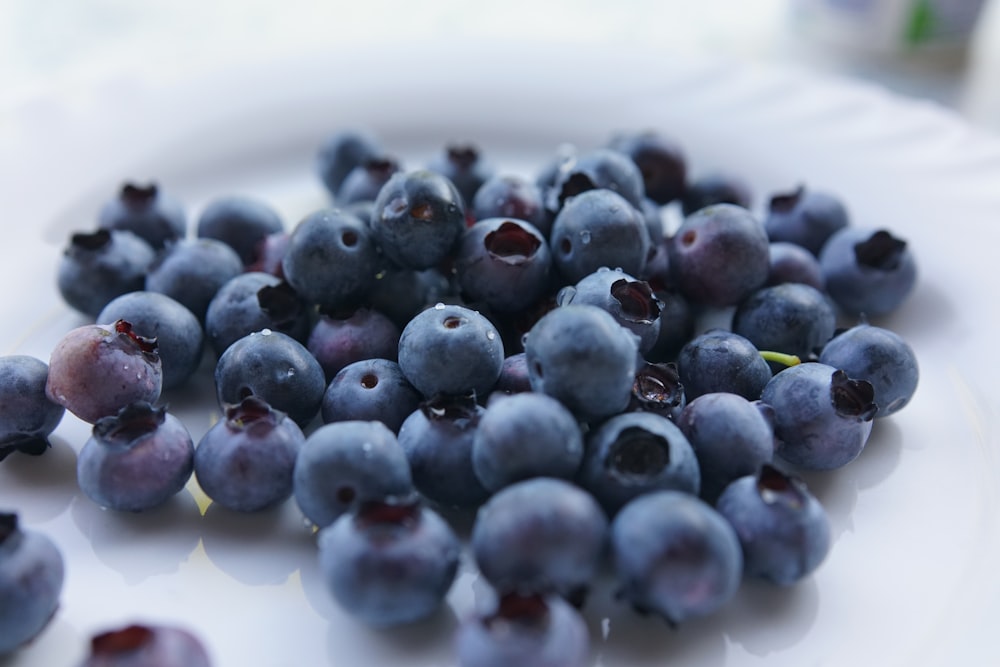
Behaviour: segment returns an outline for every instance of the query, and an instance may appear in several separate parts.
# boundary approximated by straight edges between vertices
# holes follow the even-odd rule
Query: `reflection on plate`
[[[976,133],[941,111],[848,83],[810,80],[801,73],[709,63],[664,63],[658,54],[581,53],[570,73],[511,66],[543,62],[541,53],[471,53],[467,67],[455,75],[444,52],[429,52],[416,64],[374,55],[362,73],[338,56],[207,73],[189,81],[137,82],[72,98],[42,100],[12,112],[15,132],[4,135],[4,154],[23,165],[0,201],[8,221],[0,271],[5,283],[2,353],[29,353],[44,359],[63,332],[84,321],[62,305],[54,286],[54,267],[69,231],[91,228],[98,205],[125,178],[155,178],[184,199],[194,213],[210,197],[238,192],[258,195],[279,207],[289,226],[325,201],[311,170],[315,148],[329,132],[343,127],[370,126],[412,167],[450,139],[474,139],[503,170],[531,172],[565,142],[594,148],[619,129],[654,127],[685,145],[695,173],[721,166],[748,177],[759,199],[803,182],[842,194],[857,224],[886,225],[910,241],[922,268],[916,292],[900,311],[880,323],[899,332],[917,349],[922,383],[910,407],[877,425],[871,442],[859,460],[839,472],[809,475],[807,481],[831,514],[836,536],[832,555],[814,576],[788,591],[747,582],[732,605],[716,616],[671,630],[658,620],[637,618],[600,588],[588,605],[596,666],[884,664],[888,665],[989,664],[1000,656],[989,630],[1000,617],[1000,580],[993,568],[997,557],[998,410],[990,371],[997,307],[986,290],[1000,233],[1000,143]],[[85,424],[67,416],[45,458],[11,457],[0,468],[0,506],[17,508],[26,524],[52,535],[69,559],[62,607],[44,635],[5,666],[73,664],[91,633],[141,618],[193,627],[207,643],[218,665],[452,665],[449,632],[484,590],[466,559],[445,611],[422,624],[392,633],[361,628],[334,605],[319,580],[312,538],[293,503],[259,516],[239,517],[211,507],[203,515],[195,485],[161,510],[135,518],[97,509],[75,489],[75,453],[89,434]],[[192,387],[165,397],[198,439],[214,418],[210,367],[204,367]]]

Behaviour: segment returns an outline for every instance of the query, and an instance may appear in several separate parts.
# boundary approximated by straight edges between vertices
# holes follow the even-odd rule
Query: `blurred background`
[[[336,49],[346,53],[357,52],[361,69],[368,49],[388,52],[399,44],[489,41],[516,50],[528,45],[551,45],[552,62],[538,66],[558,66],[560,54],[569,47],[648,48],[668,56],[707,57],[808,68],[824,75],[855,77],[952,108],[976,125],[1000,132],[1000,8],[995,0],[641,0],[614,2],[590,0],[508,0],[492,3],[443,0],[416,3],[385,0],[279,0],[0,0],[0,110],[52,95],[63,95],[137,77],[147,82],[178,77],[236,63],[299,58]],[[454,67],[463,67],[459,53]]]

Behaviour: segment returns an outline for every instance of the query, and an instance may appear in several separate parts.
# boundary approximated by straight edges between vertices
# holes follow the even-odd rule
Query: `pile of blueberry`
[[[269,204],[243,197],[218,198],[202,211],[192,238],[182,207],[158,186],[128,184],[101,210],[96,231],[73,233],[58,269],[58,285],[67,304],[95,321],[66,333],[46,362],[26,356],[0,357],[0,455],[42,455],[65,410],[94,426],[78,457],[78,486],[94,503],[121,512],[143,512],[162,504],[194,480],[211,501],[236,512],[258,512],[292,499],[317,530],[318,560],[334,600],[362,623],[382,627],[411,623],[436,612],[454,582],[463,545],[448,517],[455,508],[475,513],[468,549],[495,595],[491,607],[462,622],[453,641],[460,666],[589,664],[589,637],[580,612],[597,577],[612,576],[621,602],[675,624],[716,612],[734,596],[744,576],[790,586],[818,568],[832,542],[827,515],[797,473],[842,468],[860,455],[876,422],[904,408],[917,388],[918,370],[913,350],[898,334],[871,323],[899,307],[915,286],[915,263],[907,243],[889,230],[855,227],[839,197],[803,187],[771,197],[763,211],[754,212],[748,186],[731,175],[690,178],[684,154],[672,141],[655,133],[629,133],[589,152],[560,153],[532,178],[496,170],[472,145],[449,146],[420,169],[406,170],[371,134],[345,130],[322,145],[317,169],[334,205],[311,213],[288,231]],[[56,608],[63,577],[62,557],[47,538],[19,528],[15,512],[0,514],[0,655],[12,652],[42,630]],[[163,650],[143,665],[207,664],[196,639],[172,629],[135,626],[93,638],[94,664],[122,665],[139,651]],[[220,418],[197,443],[161,400],[164,391],[180,392],[211,354]]]

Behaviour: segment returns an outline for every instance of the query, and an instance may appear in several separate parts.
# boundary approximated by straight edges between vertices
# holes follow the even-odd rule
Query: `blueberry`
[[[679,290],[692,302],[718,307],[735,305],[765,284],[769,271],[769,241],[762,225],[747,209],[731,204],[717,204],[702,209],[687,217],[672,237],[668,246],[670,267]]]
[[[748,575],[762,578],[781,585],[793,584],[814,571],[824,560],[831,546],[831,530],[825,510],[800,479],[785,473],[770,465],[763,465],[758,472],[734,480],[718,498],[717,509],[733,527],[738,535],[744,556],[744,569]]]
[[[395,361],[375,358],[358,361],[347,365],[334,376],[324,393],[320,414],[324,423],[354,420],[381,421],[393,432],[398,432],[403,422],[419,405],[423,398],[419,391],[410,384]]]
[[[697,178],[687,184],[681,198],[682,212],[686,216],[708,206],[722,203],[733,204],[749,209],[752,204],[752,197],[750,188],[744,180],[736,175],[723,173],[711,173]]]
[[[200,487],[213,502],[236,512],[256,512],[272,507],[291,497],[293,489],[293,472],[298,454],[306,439],[298,425],[283,413],[273,409],[266,402],[255,396],[248,396],[237,405],[226,406],[223,417],[208,429],[199,442],[194,454],[194,473]]]
[[[231,279],[243,272],[243,264],[238,254],[229,245],[214,239],[182,239],[166,247],[151,267],[145,282],[145,290],[166,294],[188,308],[202,323],[210,302],[220,288]]]
[[[697,495],[700,488],[700,475],[698,461],[688,440],[678,427],[665,417],[647,412],[629,412],[612,417],[587,433],[585,455],[576,481],[594,495],[608,515],[614,515],[629,501],[637,496],[655,491],[669,489]]]
[[[867,324],[859,324],[839,334],[827,343],[820,354],[819,361],[844,371],[851,377],[869,382],[873,386],[875,403],[879,406],[875,417],[881,418],[894,414],[907,405],[915,392],[919,381],[919,368],[913,348],[896,333],[887,329]]]
[[[189,309],[167,295],[149,291],[137,291],[119,296],[107,304],[97,316],[97,324],[112,324],[120,319],[129,322],[137,335],[150,339],[155,339],[162,367],[162,390],[180,387],[192,376],[199,366],[204,348],[204,333],[198,319]]]
[[[605,551],[609,520],[590,494],[566,480],[540,477],[515,483],[497,492],[477,513],[471,539],[471,548],[482,576],[500,593],[543,594],[554,593],[580,603],[593,582]]]
[[[590,664],[590,639],[586,623],[579,612],[558,596],[549,595],[508,593],[500,598],[494,609],[486,613],[475,615],[462,622],[455,635],[455,650],[460,667],[576,667],[583,667]]]
[[[756,472],[764,464],[772,461],[774,454],[774,435],[771,423],[773,416],[771,408],[731,393],[709,393],[700,396],[689,403],[680,414],[677,424],[690,443],[697,458],[701,476],[701,497],[712,504],[728,484],[736,479]]]
[[[802,469],[825,470],[842,467],[856,458],[865,446],[872,429],[872,421],[877,409],[872,385],[866,381],[852,379],[844,372],[822,363],[812,362],[790,367],[774,376],[761,393],[761,401],[774,409],[774,431],[776,438],[776,456]]]
[[[312,523],[321,528],[331,524],[342,515],[367,502],[382,501],[392,497],[403,498],[413,493],[414,489],[406,454],[393,433],[379,421],[342,421],[320,427],[307,437],[294,466],[293,489],[296,502],[303,513]]]
[[[477,507],[490,495],[475,476],[472,459],[472,452],[476,430],[485,410],[476,403],[472,395],[439,395],[420,404],[419,408],[404,420],[398,432],[398,441],[406,453],[415,487],[423,496],[436,503],[448,506],[463,508]]]
[[[312,326],[309,307],[289,284],[277,276],[265,272],[249,271],[233,277],[218,290],[206,310],[204,327],[206,336],[217,358],[235,341],[249,334],[266,328],[286,334],[305,344]]]
[[[490,402],[481,418],[473,439],[472,460],[475,475],[487,490],[495,491],[512,483],[532,477],[550,477],[571,479],[577,472],[583,457],[583,437],[576,419],[561,403],[545,394],[526,392],[504,397]]]
[[[380,154],[365,159],[348,172],[340,186],[336,191],[335,200],[338,206],[345,207],[359,202],[374,201],[377,197],[381,189],[393,176],[401,171],[400,163],[391,156]]]
[[[769,248],[769,257],[770,265],[768,278],[765,285],[770,286],[787,282],[802,283],[809,285],[821,291],[825,290],[824,281],[821,268],[817,257],[804,247],[793,243],[785,242],[771,242]]]
[[[787,193],[777,194],[770,199],[768,212],[763,222],[771,242],[790,242],[807,249],[813,254],[818,256],[822,248],[831,235],[848,226],[850,222],[846,207],[838,197],[829,193],[808,189],[800,185],[796,190]]]
[[[669,239],[661,230],[658,238],[650,233],[651,243],[650,251],[643,269],[643,273],[636,277],[646,280],[655,291],[661,291],[674,288],[672,275],[670,271],[669,260],[669,250],[668,245]]]
[[[471,208],[476,194],[482,185],[494,175],[495,169],[483,156],[481,151],[476,145],[455,143],[448,145],[428,163],[427,168],[448,178],[458,190],[466,206]]]
[[[651,242],[643,215],[618,193],[605,189],[595,189],[583,192],[569,199],[556,216],[551,231],[550,244],[555,264],[567,282],[575,282],[602,267],[619,268],[630,275],[641,275],[650,252]]]
[[[740,543],[734,530],[724,518],[709,505],[692,495],[678,491],[659,491],[635,498],[617,514],[610,529],[613,560],[621,598],[631,603],[638,612],[656,614],[673,624],[715,613],[734,597],[742,577],[743,561]]]
[[[94,423],[102,417],[113,415],[121,408],[134,401],[155,402],[160,396],[162,385],[162,367],[155,341],[138,336],[127,321],[119,320],[109,325],[85,325],[69,331],[56,345],[50,355],[48,376],[45,389],[47,397],[86,422]]]
[[[666,204],[682,196],[685,191],[687,172],[686,158],[679,146],[670,139],[651,131],[622,133],[612,139],[610,146],[630,157],[639,169],[646,195],[659,204]]]
[[[376,274],[374,283],[368,298],[371,307],[389,317],[400,329],[404,328],[411,319],[426,308],[442,301],[453,293],[452,285],[447,277],[437,269],[416,270],[390,268]]]
[[[357,361],[378,358],[396,361],[401,331],[387,316],[367,308],[359,308],[351,313],[343,316],[322,315],[313,327],[306,342],[306,346],[323,368],[327,379],[331,380],[344,367]]]
[[[375,243],[369,228],[356,216],[339,209],[324,209],[309,214],[293,230],[282,263],[284,277],[300,296],[309,303],[332,309],[353,307],[359,304],[371,288],[374,277],[379,268],[379,260]]]
[[[284,226],[280,216],[275,209],[265,202],[251,197],[241,196],[229,196],[212,200],[204,209],[197,221],[196,234],[198,238],[211,238],[224,242],[235,250],[246,267],[259,259],[261,245],[267,237],[284,231]]]
[[[43,632],[57,611],[65,577],[65,568],[62,554],[54,542],[45,534],[21,527],[16,513],[0,512],[0,658],[11,654]]]
[[[215,382],[219,405],[235,404],[250,395],[258,396],[276,410],[284,412],[302,428],[318,414],[326,386],[324,373],[319,363],[304,346],[285,334],[266,329],[250,334],[234,342],[220,357],[215,368]]]
[[[33,455],[43,454],[49,447],[49,436],[59,424],[65,412],[63,406],[49,399],[45,391],[49,369],[47,364],[39,359],[26,355],[0,356],[0,462],[15,451]]]
[[[481,302],[493,310],[501,312],[516,312],[536,302],[548,289],[552,259],[546,240],[534,226],[524,221],[502,218],[487,218],[479,221],[465,231],[456,252],[454,264],[458,283],[463,293],[474,302]]]
[[[378,157],[384,153],[380,142],[371,131],[360,129],[348,129],[337,133],[328,138],[321,146],[317,155],[316,170],[320,179],[331,194],[336,194],[347,175],[356,167],[371,159]]]
[[[752,342],[739,334],[719,329],[712,329],[691,339],[681,348],[677,361],[678,369],[687,399],[692,400],[703,394],[715,392],[728,392],[737,394],[749,400],[759,400],[762,391],[772,376],[771,369]]]
[[[836,312],[833,304],[824,293],[811,286],[800,283],[784,283],[757,290],[737,306],[732,319],[732,331],[748,339],[760,350],[771,351],[798,356],[803,359],[813,358],[833,335],[836,328]]]
[[[534,226],[542,236],[547,238],[551,227],[551,220],[545,208],[542,192],[538,185],[524,178],[514,175],[499,175],[487,179],[477,191],[471,202],[472,215],[477,221],[492,218],[511,218],[527,222]]]
[[[194,446],[191,436],[180,420],[165,410],[140,401],[124,406],[116,415],[102,418],[95,423],[92,434],[80,451],[77,462],[77,477],[80,488],[89,498],[100,506],[120,511],[135,512],[150,510],[163,504],[183,489],[193,473]]]
[[[660,310],[660,325],[657,339],[652,348],[645,355],[647,360],[657,363],[676,361],[683,346],[694,337],[695,327],[695,310],[683,295],[676,291],[669,289],[658,289],[651,283],[654,288],[654,295],[658,302]]]
[[[282,262],[290,241],[290,233],[283,231],[270,234],[262,239],[257,248],[257,258],[245,267],[245,271],[252,272],[262,272],[271,274],[280,278],[284,277]]]
[[[900,306],[914,289],[917,275],[916,261],[906,242],[883,229],[876,230],[851,227],[841,230],[829,238],[819,257],[827,292],[836,304],[847,313],[874,316],[886,315]]]
[[[379,192],[375,202],[371,224],[375,237],[385,256],[403,268],[424,269],[436,266],[452,253],[466,227],[465,212],[461,196],[449,179],[437,173],[425,170],[395,173]]]
[[[524,351],[508,355],[501,366],[501,373],[493,391],[509,394],[531,391],[531,387],[525,352]]]
[[[185,214],[180,203],[154,183],[143,185],[127,182],[121,188],[117,196],[104,204],[99,213],[98,223],[100,228],[114,230],[126,230],[136,234],[156,249],[160,249],[169,243],[185,237],[187,223]]]
[[[172,626],[141,624],[133,624],[95,634],[91,639],[89,652],[79,667],[212,667],[209,654],[199,638],[187,630]]]
[[[577,304],[587,304],[599,307],[611,314],[619,324],[637,336],[640,354],[645,354],[652,349],[658,340],[660,325],[660,304],[648,282],[637,279],[621,270],[603,267],[577,281],[575,285],[563,288],[556,297],[560,305]]]
[[[356,512],[343,515],[319,533],[319,562],[327,584],[336,602],[348,613],[361,622],[374,627],[392,627],[415,622],[429,616],[441,607],[457,573],[461,545],[452,529],[436,512],[413,503],[364,503]]]
[[[564,404],[582,421],[598,421],[623,411],[629,404],[637,364],[638,346],[635,335],[622,328],[609,313],[596,306],[572,304],[555,309],[543,316],[530,330],[525,341],[525,351],[532,390],[551,395]]]
[[[65,250],[59,264],[57,282],[60,293],[66,303],[79,312],[92,317],[96,316],[106,304],[118,296],[129,292],[143,289],[147,274],[154,260],[155,252],[149,244],[131,232],[101,229],[91,233],[76,233],[71,236],[69,245]]]
[[[399,340],[398,363],[409,382],[428,398],[440,393],[462,394],[473,390],[477,396],[486,397],[497,382],[504,357],[504,347],[497,330],[489,320],[477,312],[462,306],[438,304],[414,317],[403,330]]]
[[[629,156],[618,150],[602,148],[575,157],[562,163],[553,185],[548,194],[547,206],[552,211],[559,212],[569,199],[589,190],[604,189],[617,193],[637,210],[641,209],[645,193],[643,175],[639,168]]]

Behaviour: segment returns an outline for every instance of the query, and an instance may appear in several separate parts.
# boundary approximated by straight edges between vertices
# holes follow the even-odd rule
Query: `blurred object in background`
[[[855,55],[880,57],[888,56],[939,60],[959,65],[966,57],[986,0],[793,0],[793,19],[806,36],[833,47],[851,51]]]

